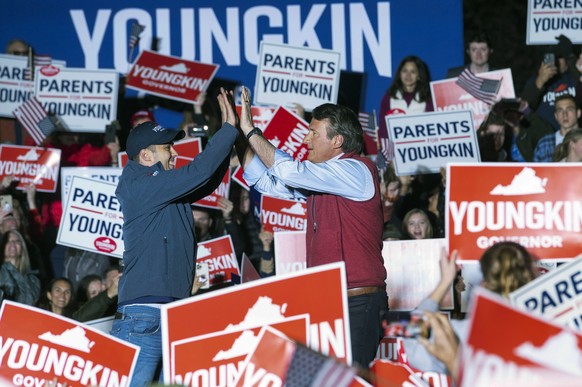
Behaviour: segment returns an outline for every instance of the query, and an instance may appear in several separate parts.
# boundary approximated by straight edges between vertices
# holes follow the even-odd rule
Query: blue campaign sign
[[[13,38],[20,38],[32,44],[37,53],[50,55],[54,58],[66,60],[68,67],[94,69],[115,69],[122,74],[128,72],[129,34],[135,20],[145,27],[133,58],[137,57],[137,50],[150,49],[153,36],[159,39],[159,53],[221,65],[216,77],[243,82],[253,91],[261,41],[337,51],[341,53],[341,67],[344,71],[365,73],[360,108],[370,111],[378,108],[381,100],[401,59],[412,54],[419,56],[429,65],[433,80],[443,78],[447,68],[463,64],[462,21],[462,0],[431,1],[427,0],[357,1],[323,0],[318,2],[306,1],[256,0],[243,2],[239,0],[176,0],[169,2],[150,0],[131,1],[105,0],[94,2],[71,0],[55,2],[36,0],[4,2],[0,16],[2,41],[6,44]],[[344,93],[353,93],[355,89],[351,88]]]

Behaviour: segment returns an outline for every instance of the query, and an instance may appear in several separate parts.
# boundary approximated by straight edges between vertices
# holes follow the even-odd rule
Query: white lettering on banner
[[[283,262],[285,263],[281,263],[281,264],[283,268],[283,272],[286,273],[300,271],[306,269],[306,262]]]
[[[471,158],[475,158],[473,145],[469,143],[451,143],[447,144],[429,145],[413,146],[409,146],[403,149],[398,149],[398,154],[404,163],[435,158],[454,157]]]
[[[215,194],[222,197],[227,197],[228,195],[227,184],[223,182],[217,187],[218,188],[214,191],[214,195]]]
[[[556,248],[563,247],[563,238],[555,235],[538,235],[534,236],[495,236],[489,237],[481,236],[477,238],[476,243],[477,246],[482,249],[486,249],[497,243],[504,241],[508,241],[515,242],[527,248]]]
[[[203,261],[208,263],[209,267],[209,271],[215,271],[238,267],[236,257],[234,253],[208,259],[204,259]]]
[[[403,364],[408,364],[407,357],[406,353],[398,341],[394,342],[389,342],[381,341],[377,349],[376,358],[382,359],[386,359],[391,361],[398,362],[401,355]]]
[[[208,82],[208,80],[165,71],[144,66],[136,65],[133,68],[132,75],[140,78],[164,83],[165,84],[169,84],[194,90],[204,91]]]
[[[506,385],[525,385],[539,384],[539,380],[545,380],[538,374],[538,369],[533,367],[521,366],[513,362],[505,360],[497,355],[488,353],[480,349],[474,350],[470,344],[465,347],[467,351],[464,357],[463,380],[468,380],[473,385],[485,386]]]
[[[450,211],[454,221],[454,235],[460,235],[465,227],[470,233],[477,233],[487,230],[495,231],[499,230],[526,229],[539,230],[543,229],[557,231],[580,232],[582,223],[582,203],[578,201],[544,201],[492,202],[466,201],[460,202],[450,201]]]
[[[531,297],[524,302],[524,304],[529,311],[536,312],[543,315],[546,311],[547,308],[555,308],[564,303],[575,298],[582,293],[582,274],[580,271],[576,271],[566,280],[560,281],[554,284],[552,289],[548,290],[543,290],[538,296]]]
[[[449,387],[448,379],[446,374],[441,374],[434,372],[415,372],[416,375],[424,381],[431,387]]]
[[[255,369],[255,365],[250,361],[244,371],[243,387],[278,387],[284,385],[280,377],[262,368]]]
[[[75,231],[83,233],[97,234],[98,235],[112,237],[110,238],[120,239],[122,235],[122,225],[118,223],[112,223],[107,221],[69,213],[69,217],[70,225],[69,230],[70,232]]]
[[[208,369],[198,369],[195,371],[187,372],[183,375],[175,375],[175,382],[181,385],[196,387],[209,387],[230,386],[234,385],[234,381],[238,378],[244,367],[244,361],[239,361],[237,364],[233,363],[222,364],[217,367],[211,367]]]
[[[114,68],[124,74],[128,69],[127,25],[132,18],[146,27],[140,39],[140,47],[149,47],[153,31],[158,31],[158,37],[167,42],[172,41],[170,34],[170,24],[179,24],[182,52],[178,56],[195,61],[196,51],[198,60],[207,63],[220,63],[214,57],[213,50],[217,48],[227,66],[241,66],[241,50],[247,62],[253,65],[258,63],[260,42],[280,43],[287,42],[290,46],[322,48],[316,30],[318,24],[331,26],[327,33],[333,37],[329,49],[341,53],[342,69],[347,69],[346,58],[351,58],[350,71],[362,72],[371,70],[364,68],[364,57],[370,54],[379,76],[392,77],[391,63],[390,3],[383,1],[376,4],[377,20],[373,24],[363,3],[320,5],[289,5],[280,9],[274,6],[258,5],[244,10],[237,7],[229,7],[224,10],[224,21],[220,23],[217,17],[217,10],[212,8],[199,8],[196,19],[196,8],[181,8],[179,15],[164,8],[155,10],[155,29],[152,20],[153,15],[144,9],[130,8],[117,10],[113,18],[113,46]],[[99,9],[96,15],[86,15],[83,9],[69,11],[72,21],[85,57],[85,69],[96,69],[100,67],[99,60],[105,34],[110,25],[112,9]],[[169,55],[170,44],[161,46],[160,53]],[[263,29],[267,20],[266,32],[259,34],[259,24]],[[95,20],[91,29],[88,20]],[[331,12],[323,12],[329,5]],[[349,54],[347,41],[349,35]],[[196,30],[201,32],[196,37]]]
[[[459,104],[453,104],[442,107],[437,107],[436,111],[439,112],[466,110],[471,110],[474,115],[478,115],[482,116],[488,114],[489,110],[489,106],[480,101],[475,101],[473,102],[466,102]]]
[[[49,167],[45,165],[24,162],[4,161],[0,161],[0,175],[26,175],[34,177],[46,178],[52,180],[56,181],[58,174],[58,170],[57,166]]]
[[[41,371],[45,373],[51,373],[57,376],[62,376],[66,378],[70,381],[78,382],[83,385],[116,386],[127,385],[128,381],[128,375],[122,375],[120,379],[120,375],[115,371],[102,365],[96,364],[89,360],[85,360],[78,356],[46,346],[40,346],[35,343],[31,344],[23,340],[16,340],[10,337],[5,339],[0,336],[0,366],[5,366],[11,369],[23,369],[35,372]]]
[[[296,127],[291,132],[291,133],[281,148],[281,150],[294,157],[296,153],[303,143],[304,138],[308,134],[309,128],[303,124],[298,123]],[[297,158],[301,160],[304,153],[303,151]]]
[[[271,211],[262,210],[262,219],[264,224],[268,224],[273,226],[277,226],[299,230],[304,230],[306,225],[306,220],[302,218],[292,216]],[[280,230],[284,230],[282,227]]]
[[[550,103],[552,106],[558,96],[569,94],[573,96],[576,96],[576,88],[574,87],[570,87],[568,88],[558,92],[550,90],[543,96],[543,102],[546,103]]]
[[[345,350],[346,342],[345,344],[344,324],[343,319],[336,319],[334,322],[334,329],[330,326],[329,322],[325,321],[318,324],[311,324],[310,326],[309,347],[314,350],[320,352],[325,355],[330,355],[330,349],[333,350],[334,357],[341,358],[345,358],[346,355]]]

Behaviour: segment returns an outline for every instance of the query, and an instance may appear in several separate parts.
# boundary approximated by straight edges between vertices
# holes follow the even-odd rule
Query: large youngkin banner
[[[145,27],[132,58],[137,57],[138,51],[151,48],[152,37],[159,38],[159,53],[220,65],[217,77],[232,80],[239,80],[253,89],[261,41],[337,51],[341,53],[341,68],[345,71],[366,73],[361,106],[366,112],[377,108],[401,59],[414,53],[428,63],[433,80],[443,78],[447,68],[463,64],[462,21],[462,0],[445,0],[434,2],[424,0],[358,1],[323,0],[316,3],[305,1],[255,0],[251,2],[241,2],[237,0],[203,0],[197,1],[177,0],[170,3],[162,3],[156,0],[80,2],[73,0],[61,0],[57,8],[50,2],[31,0],[26,2],[5,2],[0,18],[2,29],[0,41],[4,44],[14,38],[21,38],[31,43],[37,52],[67,61],[67,67],[95,69],[115,69],[122,74],[129,71],[129,33],[134,20]]]

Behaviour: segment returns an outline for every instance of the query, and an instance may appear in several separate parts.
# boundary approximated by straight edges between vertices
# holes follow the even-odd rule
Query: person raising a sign
[[[221,90],[218,98],[222,113],[222,127],[208,143],[204,151],[186,166],[175,169],[176,152],[172,144],[186,135],[182,130],[166,129],[154,122],[145,122],[135,127],[130,133],[127,140],[127,152],[129,160],[122,173],[116,192],[124,216],[123,235],[125,250],[123,255],[124,271],[119,283],[118,295],[119,303],[111,331],[112,335],[141,347],[130,386],[143,386],[152,381],[160,369],[162,357],[162,347],[160,323],[160,305],[191,296],[193,284],[197,249],[194,230],[194,221],[190,204],[208,195],[218,187],[228,167],[231,150],[239,132],[234,126],[236,116],[225,91]]]
[[[311,267],[333,262],[345,262],[346,266],[352,352],[353,362],[366,368],[373,359],[381,336],[381,323],[383,315],[387,311],[386,276],[382,255],[382,237],[383,217],[378,174],[374,163],[359,155],[363,147],[363,131],[356,114],[346,107],[328,103],[316,107],[313,111],[308,133],[304,139],[308,149],[307,161],[295,161],[286,153],[276,148],[262,136],[260,129],[254,128],[251,113],[250,95],[247,88],[243,88],[240,127],[250,144],[242,163],[245,169],[244,177],[247,182],[261,193],[288,199],[307,199],[307,227],[306,242],[307,266]]]

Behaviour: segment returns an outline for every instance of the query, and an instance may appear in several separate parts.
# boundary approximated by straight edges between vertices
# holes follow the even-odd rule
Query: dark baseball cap
[[[140,124],[131,130],[127,139],[126,150],[129,159],[133,159],[141,150],[153,145],[161,145],[176,141],[184,138],[185,132],[181,130],[166,129],[154,122],[149,121]]]

